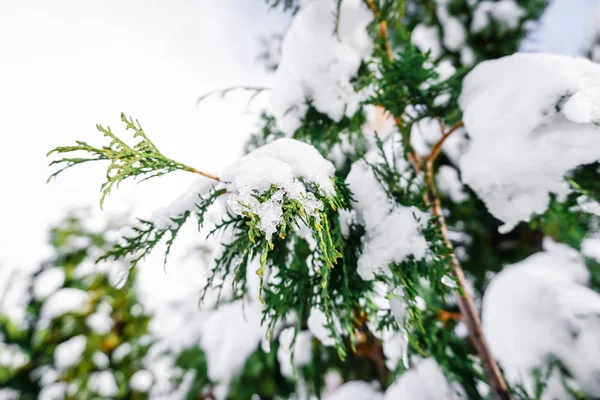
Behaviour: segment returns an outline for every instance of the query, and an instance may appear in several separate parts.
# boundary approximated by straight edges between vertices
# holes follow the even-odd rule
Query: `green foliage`
[[[0,330],[4,337],[4,342],[17,346],[28,355],[28,362],[17,370],[6,372],[0,367],[0,385],[16,389],[23,399],[37,398],[42,387],[39,373],[45,368],[54,368],[56,347],[74,337],[82,335],[87,339],[81,359],[77,363],[62,370],[57,380],[72,386],[67,398],[91,398],[95,396],[88,387],[88,379],[91,373],[107,369],[113,374],[118,386],[117,399],[131,398],[140,399],[145,398],[145,394],[131,393],[128,384],[132,375],[142,367],[142,360],[152,342],[147,337],[150,316],[144,312],[133,291],[123,291],[114,286],[105,272],[82,270],[84,262],[89,261],[89,255],[110,244],[104,239],[103,232],[91,232],[85,229],[77,217],[70,217],[52,231],[51,241],[55,249],[55,256],[42,266],[32,279],[32,289],[42,273],[50,269],[63,269],[65,274],[65,281],[59,290],[67,288],[84,290],[89,296],[89,302],[78,310],[62,314],[49,321],[42,319],[41,311],[48,298],[35,298],[33,288],[28,301],[26,325],[18,330],[6,319],[0,319]],[[105,312],[108,307],[112,327],[106,332],[95,331],[85,322],[93,312]],[[100,367],[93,362],[95,353],[105,354],[109,366]],[[121,358],[116,358],[115,353],[120,346],[130,347],[130,351]]]
[[[198,172],[193,168],[168,158],[161,153],[147,136],[138,121],[121,113],[121,119],[125,124],[127,130],[133,130],[133,139],[138,139],[137,143],[131,146],[115,135],[109,127],[105,128],[98,123],[97,130],[110,140],[109,145],[100,148],[92,146],[83,141],[76,141],[76,146],[69,146],[57,147],[49,152],[48,156],[55,154],[68,154],[76,152],[83,152],[88,154],[84,157],[67,157],[52,161],[50,165],[57,165],[61,168],[52,174],[49,180],[57,176],[65,170],[74,166],[94,161],[110,161],[106,174],[106,180],[101,187],[102,196],[99,203],[102,207],[105,197],[110,193],[114,186],[130,178],[143,181],[170,173],[179,170],[191,172]]]
[[[198,200],[193,211],[185,211],[181,216],[169,216],[170,223],[165,226],[157,226],[154,222],[138,218],[139,226],[132,226],[133,234],[124,236],[121,243],[116,243],[98,259],[98,261],[117,260],[123,260],[127,259],[133,267],[146,256],[160,243],[167,237],[164,258],[164,265],[166,265],[171,248],[181,228],[185,224],[192,213],[197,217],[199,229],[203,226],[206,214],[209,208],[219,196],[225,193],[225,189],[219,189],[211,188],[208,194],[204,196],[201,194],[198,195]]]

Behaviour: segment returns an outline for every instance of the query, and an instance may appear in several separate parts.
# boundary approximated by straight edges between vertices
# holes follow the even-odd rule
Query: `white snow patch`
[[[410,254],[418,260],[425,256],[427,249],[427,244],[421,233],[422,229],[430,216],[413,206],[409,207],[398,205],[393,205],[369,166],[365,161],[359,160],[353,164],[346,181],[354,196],[353,207],[357,214],[357,222],[364,224],[366,232],[363,242],[363,251],[358,261],[358,272],[364,280],[373,280],[376,273],[390,274],[389,263],[402,263]]]
[[[307,322],[308,329],[323,345],[329,347],[334,346],[336,342],[335,338],[330,330],[327,326],[328,323],[326,314],[317,307],[311,308]],[[340,333],[341,328],[339,325],[339,321],[333,316],[334,320],[333,322],[336,332]]]
[[[359,105],[366,97],[367,93],[356,93],[350,81],[357,72],[362,61],[370,55],[372,50],[372,42],[366,28],[373,18],[372,14],[364,3],[353,0],[345,0],[341,1],[337,38],[334,33],[336,4],[335,0],[317,0],[304,5],[295,16],[282,44],[282,54],[281,61],[275,75],[275,80],[271,94],[271,100],[278,127],[290,137],[296,130],[307,109],[306,101],[310,99],[315,108],[337,122],[345,115],[352,116],[358,109]]]
[[[88,387],[91,391],[96,393],[101,396],[108,398],[116,396],[118,392],[118,388],[116,380],[113,374],[109,371],[100,371],[91,373],[88,380]]]
[[[600,335],[600,295],[585,286],[589,278],[589,273],[581,256],[577,251],[563,244],[558,244],[547,238],[543,241],[545,251],[533,255],[522,261],[504,269],[490,282],[483,299],[483,329],[492,352],[503,368],[505,376],[510,383],[523,383],[531,393],[534,383],[533,368],[546,368],[549,355],[557,357],[581,390],[593,397],[600,396]],[[558,373],[550,379],[553,390],[546,393],[544,399],[565,398],[564,389]]]
[[[79,362],[88,341],[84,335],[79,335],[74,337],[73,337],[68,340],[57,345],[54,352],[54,362],[57,368],[65,370]]]
[[[110,315],[108,313],[97,311],[89,315],[86,319],[86,325],[92,330],[97,333],[102,334],[107,334],[112,329],[113,325],[113,321]]]
[[[474,12],[471,26],[471,30],[473,33],[477,33],[487,28],[492,21],[498,24],[506,30],[512,30],[517,28],[521,20],[525,15],[525,11],[513,0],[502,0],[498,1],[481,1],[477,6]]]
[[[73,288],[62,288],[50,296],[44,303],[40,313],[41,321],[47,322],[57,317],[67,313],[81,311],[89,302],[89,297],[88,293],[82,290]]]
[[[340,386],[336,391],[323,398],[326,400],[382,400],[383,396],[372,384],[362,381],[349,381]]]
[[[291,361],[292,351],[292,343],[294,336],[295,328],[292,327],[284,329],[280,334],[279,339],[279,347],[277,353],[277,357],[279,362],[282,375],[290,378],[294,378],[294,371],[301,367],[310,363],[312,358],[312,334],[308,331],[299,331],[296,337],[293,349],[294,358],[293,366]]]
[[[53,267],[43,271],[38,275],[35,278],[33,285],[33,297],[37,300],[42,300],[49,296],[57,290],[64,284],[65,278],[65,270],[60,267]]]
[[[431,51],[431,58],[435,60],[439,58],[442,54],[442,46],[440,40],[440,34],[438,26],[429,26],[422,24],[418,24],[413,30],[411,34],[411,41],[421,52],[426,53],[427,51]]]
[[[459,100],[466,129],[471,137],[469,148],[460,160],[461,175],[464,183],[470,186],[485,203],[489,211],[504,223],[500,232],[508,232],[521,221],[527,221],[531,215],[545,212],[552,192],[561,200],[571,191],[563,178],[569,171],[580,165],[595,162],[600,158],[600,65],[582,58],[545,54],[519,54],[481,63],[464,79],[462,93]]]
[[[413,368],[402,374],[387,390],[384,396],[384,400],[408,399],[413,400],[457,400],[461,398],[459,395],[461,389],[451,385],[444,375],[442,370],[435,360],[430,357],[421,361]]]
[[[98,351],[93,354],[92,359],[93,363],[100,369],[107,369],[110,364],[110,360],[108,356],[104,353]]]
[[[66,390],[66,383],[62,382],[57,382],[43,387],[39,394],[39,400],[62,400],[65,398]]]
[[[209,317],[204,326],[200,342],[200,346],[206,354],[209,378],[214,382],[218,382],[223,386],[222,395],[226,397],[228,384],[242,369],[247,359],[258,347],[265,332],[261,325],[261,311],[259,302],[246,303],[244,306],[242,299],[234,302],[222,305]]]
[[[135,391],[142,392],[148,392],[152,386],[153,380],[153,376],[151,372],[147,370],[137,370],[131,377],[129,383],[130,388]]]

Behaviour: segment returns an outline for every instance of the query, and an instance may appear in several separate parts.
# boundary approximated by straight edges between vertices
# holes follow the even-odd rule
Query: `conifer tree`
[[[99,148],[82,141],[50,151],[61,171],[85,162],[103,160],[109,163],[100,204],[121,181],[150,179],[179,170],[201,175],[196,185],[165,209],[143,220],[100,259],[140,261],[161,241],[167,242],[165,261],[182,225],[194,215],[200,231],[220,242],[209,268],[203,298],[216,292],[216,304],[224,311],[245,303],[261,326],[255,330],[268,366],[275,351],[280,372],[294,382],[297,397],[324,396],[330,399],[444,399],[459,398],[524,399],[580,398],[600,396],[594,377],[599,363],[576,361],[587,350],[600,349],[593,335],[600,296],[586,285],[597,288],[597,230],[600,211],[598,181],[600,154],[600,66],[581,58],[540,54],[513,54],[530,26],[542,14],[546,1],[478,1],[312,0],[300,1],[269,1],[295,13],[284,39],[270,94],[272,107],[263,113],[259,130],[248,139],[245,156],[218,175],[179,163],[159,152],[137,120],[122,114],[125,130],[133,133],[134,146],[108,127],[97,126],[108,142]],[[211,396],[236,398],[231,379],[210,370],[216,358],[196,351],[196,361],[206,356],[208,376],[217,389]],[[553,332],[565,332],[547,340],[520,342],[536,328],[522,322],[528,310]],[[327,383],[334,372],[344,383],[335,393],[326,394]],[[221,221],[210,227],[206,215],[221,205]],[[542,307],[543,295],[557,302],[555,315]],[[289,396],[288,385],[275,385],[272,396]],[[522,292],[510,292],[521,281],[531,282]]]
[[[80,216],[72,214],[50,232],[50,240],[55,252],[53,258],[44,263],[32,276],[26,304],[26,317],[23,325],[4,316],[0,324],[3,346],[0,355],[14,360],[6,366],[0,366],[0,382],[2,387],[15,389],[20,399],[91,398],[125,398],[146,399],[147,388],[133,389],[129,383],[147,380],[148,372],[143,369],[143,359],[152,342],[148,332],[149,316],[144,311],[133,292],[121,288],[118,270],[102,269],[95,265],[95,258],[111,245],[102,232],[90,231]]]

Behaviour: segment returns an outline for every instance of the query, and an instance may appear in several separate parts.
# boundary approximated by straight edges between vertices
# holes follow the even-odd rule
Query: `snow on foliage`
[[[460,389],[452,386],[446,378],[437,362],[433,358],[428,358],[421,361],[413,368],[404,373],[389,387],[384,396],[384,400],[406,399],[417,400],[457,400],[461,398],[460,394]]]
[[[489,211],[504,223],[500,232],[508,232],[520,222],[529,220],[533,214],[544,213],[552,194],[563,201],[570,190],[564,179],[569,171],[580,165],[592,163],[600,159],[600,66],[586,59],[546,54],[516,54],[501,59],[483,62],[473,69],[464,80],[460,101],[464,124],[471,138],[470,146],[459,162],[463,182],[470,186],[485,203]]]
[[[332,163],[321,156],[314,146],[294,139],[282,138],[255,150],[242,158],[237,162],[226,169],[223,179],[229,183],[228,188],[227,203],[233,212],[239,215],[246,213],[251,213],[260,217],[257,227],[264,233],[268,241],[277,230],[279,225],[283,222],[283,202],[285,198],[296,200],[300,203],[308,215],[317,216],[317,212],[323,210],[323,202],[317,199],[313,193],[307,189],[313,188],[324,197],[333,196],[335,192],[332,180],[336,168]],[[265,201],[261,202],[256,196],[266,193],[274,187],[276,191]]]
[[[600,295],[588,287],[589,272],[580,254],[574,249],[546,238],[544,242],[545,250],[504,269],[491,281],[483,299],[483,329],[493,353],[501,365],[509,382],[522,383],[532,392],[534,382],[532,376],[534,369],[545,369],[550,358],[557,358],[575,386],[592,397],[600,396],[600,336]],[[568,398],[557,370],[549,381],[550,388],[544,394],[543,399]]]
[[[362,1],[350,0],[341,0],[337,34],[335,17],[337,0],[317,0],[305,4],[296,15],[283,41],[281,62],[276,72],[271,98],[274,112],[279,129],[291,136],[300,125],[300,121],[307,109],[307,101],[311,101],[315,108],[335,121],[339,121],[344,115],[351,116],[358,110],[359,105],[368,95],[356,92],[350,80],[356,75],[362,61],[371,54],[372,44],[366,28],[373,19],[373,15]]]
[[[242,369],[248,356],[256,350],[265,334],[265,330],[261,325],[260,303],[256,302],[244,305],[243,299],[234,302],[222,305],[209,317],[204,326],[202,333],[200,344],[206,355],[208,364],[208,375],[210,379],[219,384],[214,394],[220,399],[226,398],[230,382]]]
[[[364,280],[373,280],[376,274],[390,275],[389,263],[400,263],[412,254],[418,261],[426,256],[427,242],[420,232],[430,218],[427,214],[412,206],[394,205],[391,201],[366,161],[360,160],[353,164],[346,181],[353,194],[354,199],[353,208],[356,212],[357,222],[365,227],[366,234],[363,240],[363,250],[358,262],[358,272]]]

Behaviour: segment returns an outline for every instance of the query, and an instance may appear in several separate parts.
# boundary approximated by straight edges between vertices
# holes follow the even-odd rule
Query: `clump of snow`
[[[116,380],[113,374],[109,371],[100,371],[91,373],[88,380],[88,388],[93,392],[105,398],[110,398],[116,396],[118,392],[118,388]]]
[[[570,191],[563,178],[571,170],[580,165],[591,163],[600,160],[600,66],[586,59],[546,54],[516,54],[508,57],[481,63],[464,79],[462,92],[459,100],[465,126],[471,138],[469,148],[460,160],[461,175],[464,183],[470,186],[485,203],[489,211],[504,223],[500,232],[508,232],[521,221],[527,221],[533,214],[545,212],[552,192],[562,201]]]
[[[40,314],[41,320],[46,322],[64,314],[74,312],[81,311],[89,304],[89,294],[83,290],[72,288],[62,288],[50,296],[43,304]]]
[[[532,373],[535,368],[546,368],[550,356],[558,357],[562,366],[573,379],[580,389],[592,397],[600,396],[600,335],[600,317],[600,295],[585,286],[589,278],[589,273],[581,256],[577,251],[563,244],[558,244],[547,238],[543,241],[545,251],[535,254],[520,262],[505,268],[491,282],[483,297],[483,329],[493,354],[502,366],[505,376],[510,383],[523,383],[531,392],[534,385]],[[545,395],[544,399],[565,398],[564,389],[558,373],[550,379],[552,388]]]
[[[61,369],[65,369],[79,362],[88,341],[84,335],[79,335],[74,337],[73,337],[68,340],[57,345],[54,352],[54,362],[57,368]]]
[[[518,5],[515,0],[501,0],[499,1],[481,1],[477,6],[474,12],[471,26],[471,30],[473,33],[477,33],[486,29],[492,21],[498,24],[505,29],[512,30],[517,28],[521,20],[525,15],[525,10]]]
[[[439,38],[440,34],[438,26],[429,26],[422,24],[418,24],[413,30],[411,34],[411,41],[421,52],[426,53],[427,51],[431,51],[430,55],[433,60],[438,59],[442,54],[442,46]]]
[[[137,370],[131,377],[129,383],[130,388],[135,391],[141,392],[145,392],[149,391],[152,385],[153,381],[153,376],[151,372],[147,370]]]
[[[309,215],[316,215],[318,211],[323,209],[323,204],[308,188],[315,189],[321,196],[334,196],[335,192],[332,179],[335,169],[333,164],[321,156],[314,146],[294,139],[282,138],[259,148],[250,153],[226,169],[223,176],[224,181],[229,182],[228,189],[227,203],[233,212],[242,215],[245,211],[258,215],[260,219],[258,226],[268,239],[277,231],[277,227],[282,221],[283,210],[282,205],[284,198],[294,199],[299,201]],[[255,196],[269,190],[274,184],[278,189],[266,202],[260,203]]]
[[[292,342],[294,338],[295,328],[291,327],[285,329],[280,333],[279,340],[279,347],[277,353],[277,358],[279,362],[282,375],[290,378],[294,378],[294,371],[301,367],[310,363],[312,358],[312,334],[308,331],[300,331],[296,336],[294,345],[292,350]],[[293,365],[291,360],[292,352],[294,356]]]
[[[447,165],[441,165],[439,168],[435,178],[439,191],[444,195],[449,197],[452,202],[457,203],[461,203],[467,200],[468,196],[464,189],[464,187],[460,180],[457,169]]]
[[[116,348],[115,348],[112,354],[112,358],[114,362],[119,363],[132,352],[132,345],[126,342],[121,344]]]
[[[461,398],[460,394],[462,389],[454,386],[450,384],[444,375],[442,370],[435,360],[430,357],[421,361],[413,368],[403,373],[387,390],[384,396],[383,400],[409,399],[414,400],[457,400]]]
[[[225,398],[227,394],[227,389],[230,382],[242,369],[247,359],[258,347],[264,334],[264,330],[261,326],[261,314],[260,303],[255,301],[244,305],[242,299],[234,302],[222,305],[209,317],[203,328],[200,345],[206,355],[208,366],[208,376],[214,382],[218,382],[220,398]]]
[[[295,16],[282,44],[282,58],[276,73],[271,95],[273,110],[279,129],[291,136],[300,125],[300,120],[307,111],[306,100],[311,100],[314,107],[337,122],[345,115],[353,115],[358,109],[360,102],[367,97],[367,93],[356,93],[350,81],[357,73],[361,63],[372,53],[372,42],[367,31],[367,27],[374,17],[364,3],[353,0],[345,0],[341,1],[337,35],[334,35],[337,0],[317,0],[304,5]]]
[[[408,207],[393,204],[375,176],[370,166],[362,159],[353,164],[346,181],[353,194],[354,199],[353,208],[356,212],[357,222],[364,225],[366,233],[363,239],[363,251],[358,261],[358,273],[364,280],[373,280],[376,273],[390,274],[389,263],[399,263],[412,255],[418,260],[424,257],[428,248],[427,243],[421,232],[428,220],[428,215],[414,206]]]
[[[86,318],[86,325],[92,330],[97,333],[102,334],[107,334],[112,329],[113,325],[113,321],[111,317],[108,313],[98,311],[91,314]]]
[[[33,297],[37,300],[42,300],[49,296],[57,290],[64,284],[65,278],[65,270],[60,267],[53,267],[42,271],[39,275],[37,275],[33,283]]]
[[[108,356],[104,353],[98,351],[93,354],[92,359],[93,363],[100,369],[106,369],[110,364],[110,360]]]
[[[52,384],[44,386],[40,391],[38,399],[41,400],[57,400],[65,398],[66,390],[66,383],[62,382],[57,382]]]
[[[326,400],[382,400],[383,396],[373,385],[363,381],[349,381],[340,386],[336,391],[323,398]]]

